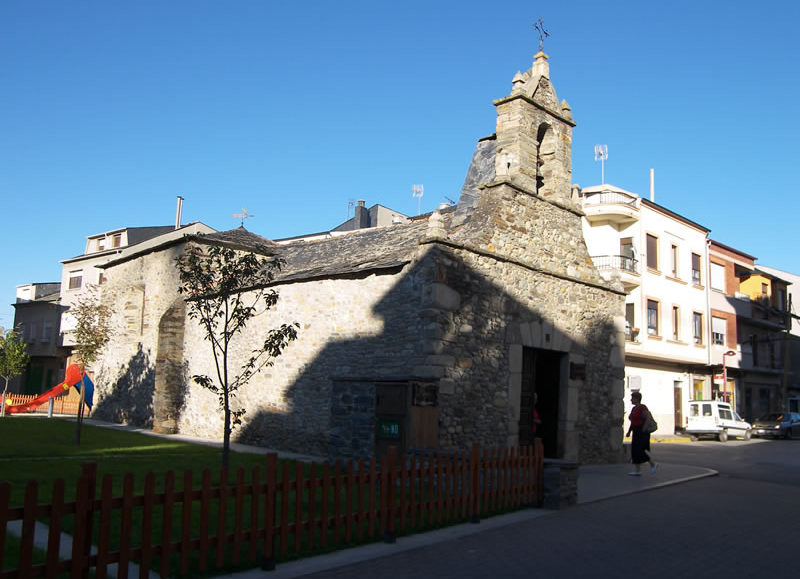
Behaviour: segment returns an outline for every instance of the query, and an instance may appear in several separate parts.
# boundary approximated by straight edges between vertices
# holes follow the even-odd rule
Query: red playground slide
[[[55,398],[63,394],[68,391],[70,387],[76,386],[84,380],[85,374],[77,364],[72,364],[67,367],[65,380],[27,403],[12,405],[10,399],[6,399],[6,405],[5,412],[10,414],[27,412],[34,409],[39,406],[48,402],[51,397]],[[91,400],[89,392],[89,388],[87,388],[88,403],[91,408]]]

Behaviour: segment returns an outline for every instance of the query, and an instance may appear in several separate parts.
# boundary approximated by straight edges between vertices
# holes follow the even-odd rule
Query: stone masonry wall
[[[440,445],[447,449],[463,448],[464,441],[477,440],[489,446],[515,445],[519,416],[520,347],[524,346],[548,349],[568,354],[570,362],[586,366],[586,377],[573,379],[566,377],[565,414],[563,419],[565,458],[594,462],[618,458],[621,432],[621,410],[615,400],[621,400],[623,369],[619,349],[624,341],[622,321],[614,314],[621,309],[621,296],[590,285],[582,285],[468,251],[447,249],[438,254],[436,269],[441,283],[458,296],[457,307],[448,307],[446,303],[433,304],[426,310],[429,321],[425,335],[428,348],[437,352],[427,360],[434,366],[428,371],[440,375]]]
[[[253,319],[233,352],[231,368],[238,368],[269,328],[294,320],[300,324],[299,338],[287,351],[239,392],[235,406],[247,409],[242,426],[234,432],[234,440],[320,456],[364,456],[371,451],[374,410],[374,384],[363,379],[438,379],[440,412],[439,444],[442,449],[466,449],[474,441],[490,447],[514,444],[519,417],[517,347],[546,345],[534,335],[553,335],[548,347],[568,353],[571,359],[586,364],[586,380],[569,381],[568,458],[592,461],[612,454],[609,416],[622,415],[613,408],[612,384],[621,383],[621,372],[611,360],[616,349],[613,312],[618,306],[616,294],[548,275],[477,252],[431,243],[421,246],[418,259],[398,272],[351,279],[318,280],[280,285],[277,307]],[[156,253],[112,268],[104,295],[107,300],[115,296],[123,303],[113,318],[116,330],[113,345],[101,360],[98,384],[98,416],[136,424],[153,425],[153,400],[173,406],[164,414],[177,432],[220,440],[222,420],[216,396],[191,382],[191,374],[214,374],[209,345],[197,323],[185,318],[182,348],[159,336],[159,327],[176,336],[177,277],[173,251]],[[172,387],[167,397],[156,393],[157,371]],[[333,391],[334,377],[340,390],[350,377],[359,391]]]
[[[163,316],[177,302],[182,309],[176,289],[178,284],[174,261],[182,248],[173,248],[118,265],[107,271],[108,281],[103,285],[102,300],[112,307],[113,313],[111,320],[112,334],[111,342],[97,362],[96,406],[93,412],[96,417],[143,426],[154,426],[154,399],[156,388],[156,358],[158,354],[159,327]],[[179,407],[183,393],[180,386],[177,392],[161,393]],[[181,358],[182,340],[169,345],[175,353],[173,357]],[[179,337],[181,324],[174,319],[166,324]],[[173,376],[181,376],[181,369],[172,367]]]
[[[364,442],[349,450],[341,442],[332,419],[345,420],[340,411],[345,407],[341,392],[333,392],[333,378],[393,378],[409,375],[409,365],[413,365],[417,347],[419,289],[412,291],[413,281],[395,273],[356,279],[322,280],[281,285],[277,287],[281,298],[274,309],[253,319],[240,339],[231,365],[236,369],[250,352],[250,345],[262,340],[263,332],[282,323],[299,322],[298,338],[271,367],[256,375],[238,395],[237,404],[246,409],[242,427],[233,434],[240,441],[320,456],[366,455]],[[201,436],[220,427],[216,399],[193,385],[179,426],[180,432]],[[207,347],[199,328],[189,322],[185,338],[186,361],[192,373],[208,373],[212,371]],[[375,396],[368,386],[363,392],[352,394],[359,403],[359,408],[350,407],[355,416],[363,414],[364,397]],[[332,417],[332,403],[338,408],[336,417]],[[402,325],[395,323],[398,318],[404,320]]]

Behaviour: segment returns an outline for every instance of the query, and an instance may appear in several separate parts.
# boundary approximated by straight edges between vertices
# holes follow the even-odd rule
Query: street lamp
[[[736,352],[732,350],[728,350],[722,354],[723,376],[723,399],[725,402],[729,402],[727,395],[727,373],[726,358],[729,356],[735,356]]]

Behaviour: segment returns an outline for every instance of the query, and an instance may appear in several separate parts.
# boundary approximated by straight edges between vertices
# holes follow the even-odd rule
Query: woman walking
[[[640,469],[641,464],[647,462],[650,466],[650,473],[655,474],[658,468],[658,464],[652,461],[647,451],[650,451],[650,433],[644,431],[642,427],[649,413],[649,409],[645,405],[641,404],[642,395],[639,391],[631,393],[631,400],[633,408],[629,416],[630,425],[626,436],[632,436],[631,451],[631,459],[634,466],[634,471],[627,473],[631,476],[641,476]]]

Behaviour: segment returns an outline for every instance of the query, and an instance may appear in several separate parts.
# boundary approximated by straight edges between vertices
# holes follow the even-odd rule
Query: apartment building
[[[708,229],[641,196],[608,184],[578,190],[585,215],[583,222],[586,243],[595,265],[607,279],[620,281],[626,292],[626,345],[625,364],[626,404],[629,392],[638,390],[658,421],[660,433],[670,433],[685,426],[685,412],[688,400],[717,399],[729,401],[746,420],[786,407],[796,392],[790,388],[791,378],[785,366],[788,310],[788,281],[755,265],[755,257],[710,239]]]
[[[736,392],[742,397],[737,406],[746,418],[755,418],[770,412],[785,410],[788,406],[789,367],[785,365],[789,336],[788,287],[790,282],[757,267],[739,272],[739,298],[750,305],[748,315],[737,316],[737,329],[742,357],[741,363],[742,383]]]
[[[784,387],[788,403],[788,410],[794,412],[800,412],[800,316],[796,313],[798,301],[797,291],[800,290],[800,275],[795,274],[760,264],[759,270],[775,276],[791,283],[788,287],[787,326],[784,330],[784,335],[786,339],[784,343]]]
[[[23,374],[12,379],[9,384],[9,391],[13,393],[30,394],[38,394],[63,378],[65,357],[58,343],[62,308],[60,304],[60,284],[56,282],[23,284],[16,287],[16,299],[13,305],[15,312],[14,327],[19,331],[26,345],[31,361]]]
[[[709,362],[709,342],[711,338],[708,316],[707,243],[709,229],[636,194],[611,185],[582,188],[579,193],[585,215],[583,222],[586,243],[593,260],[605,278],[619,280],[626,292],[625,404],[629,404],[629,392],[638,390],[658,421],[660,433],[670,433],[685,426],[685,409],[689,400],[711,396],[712,378]]]

